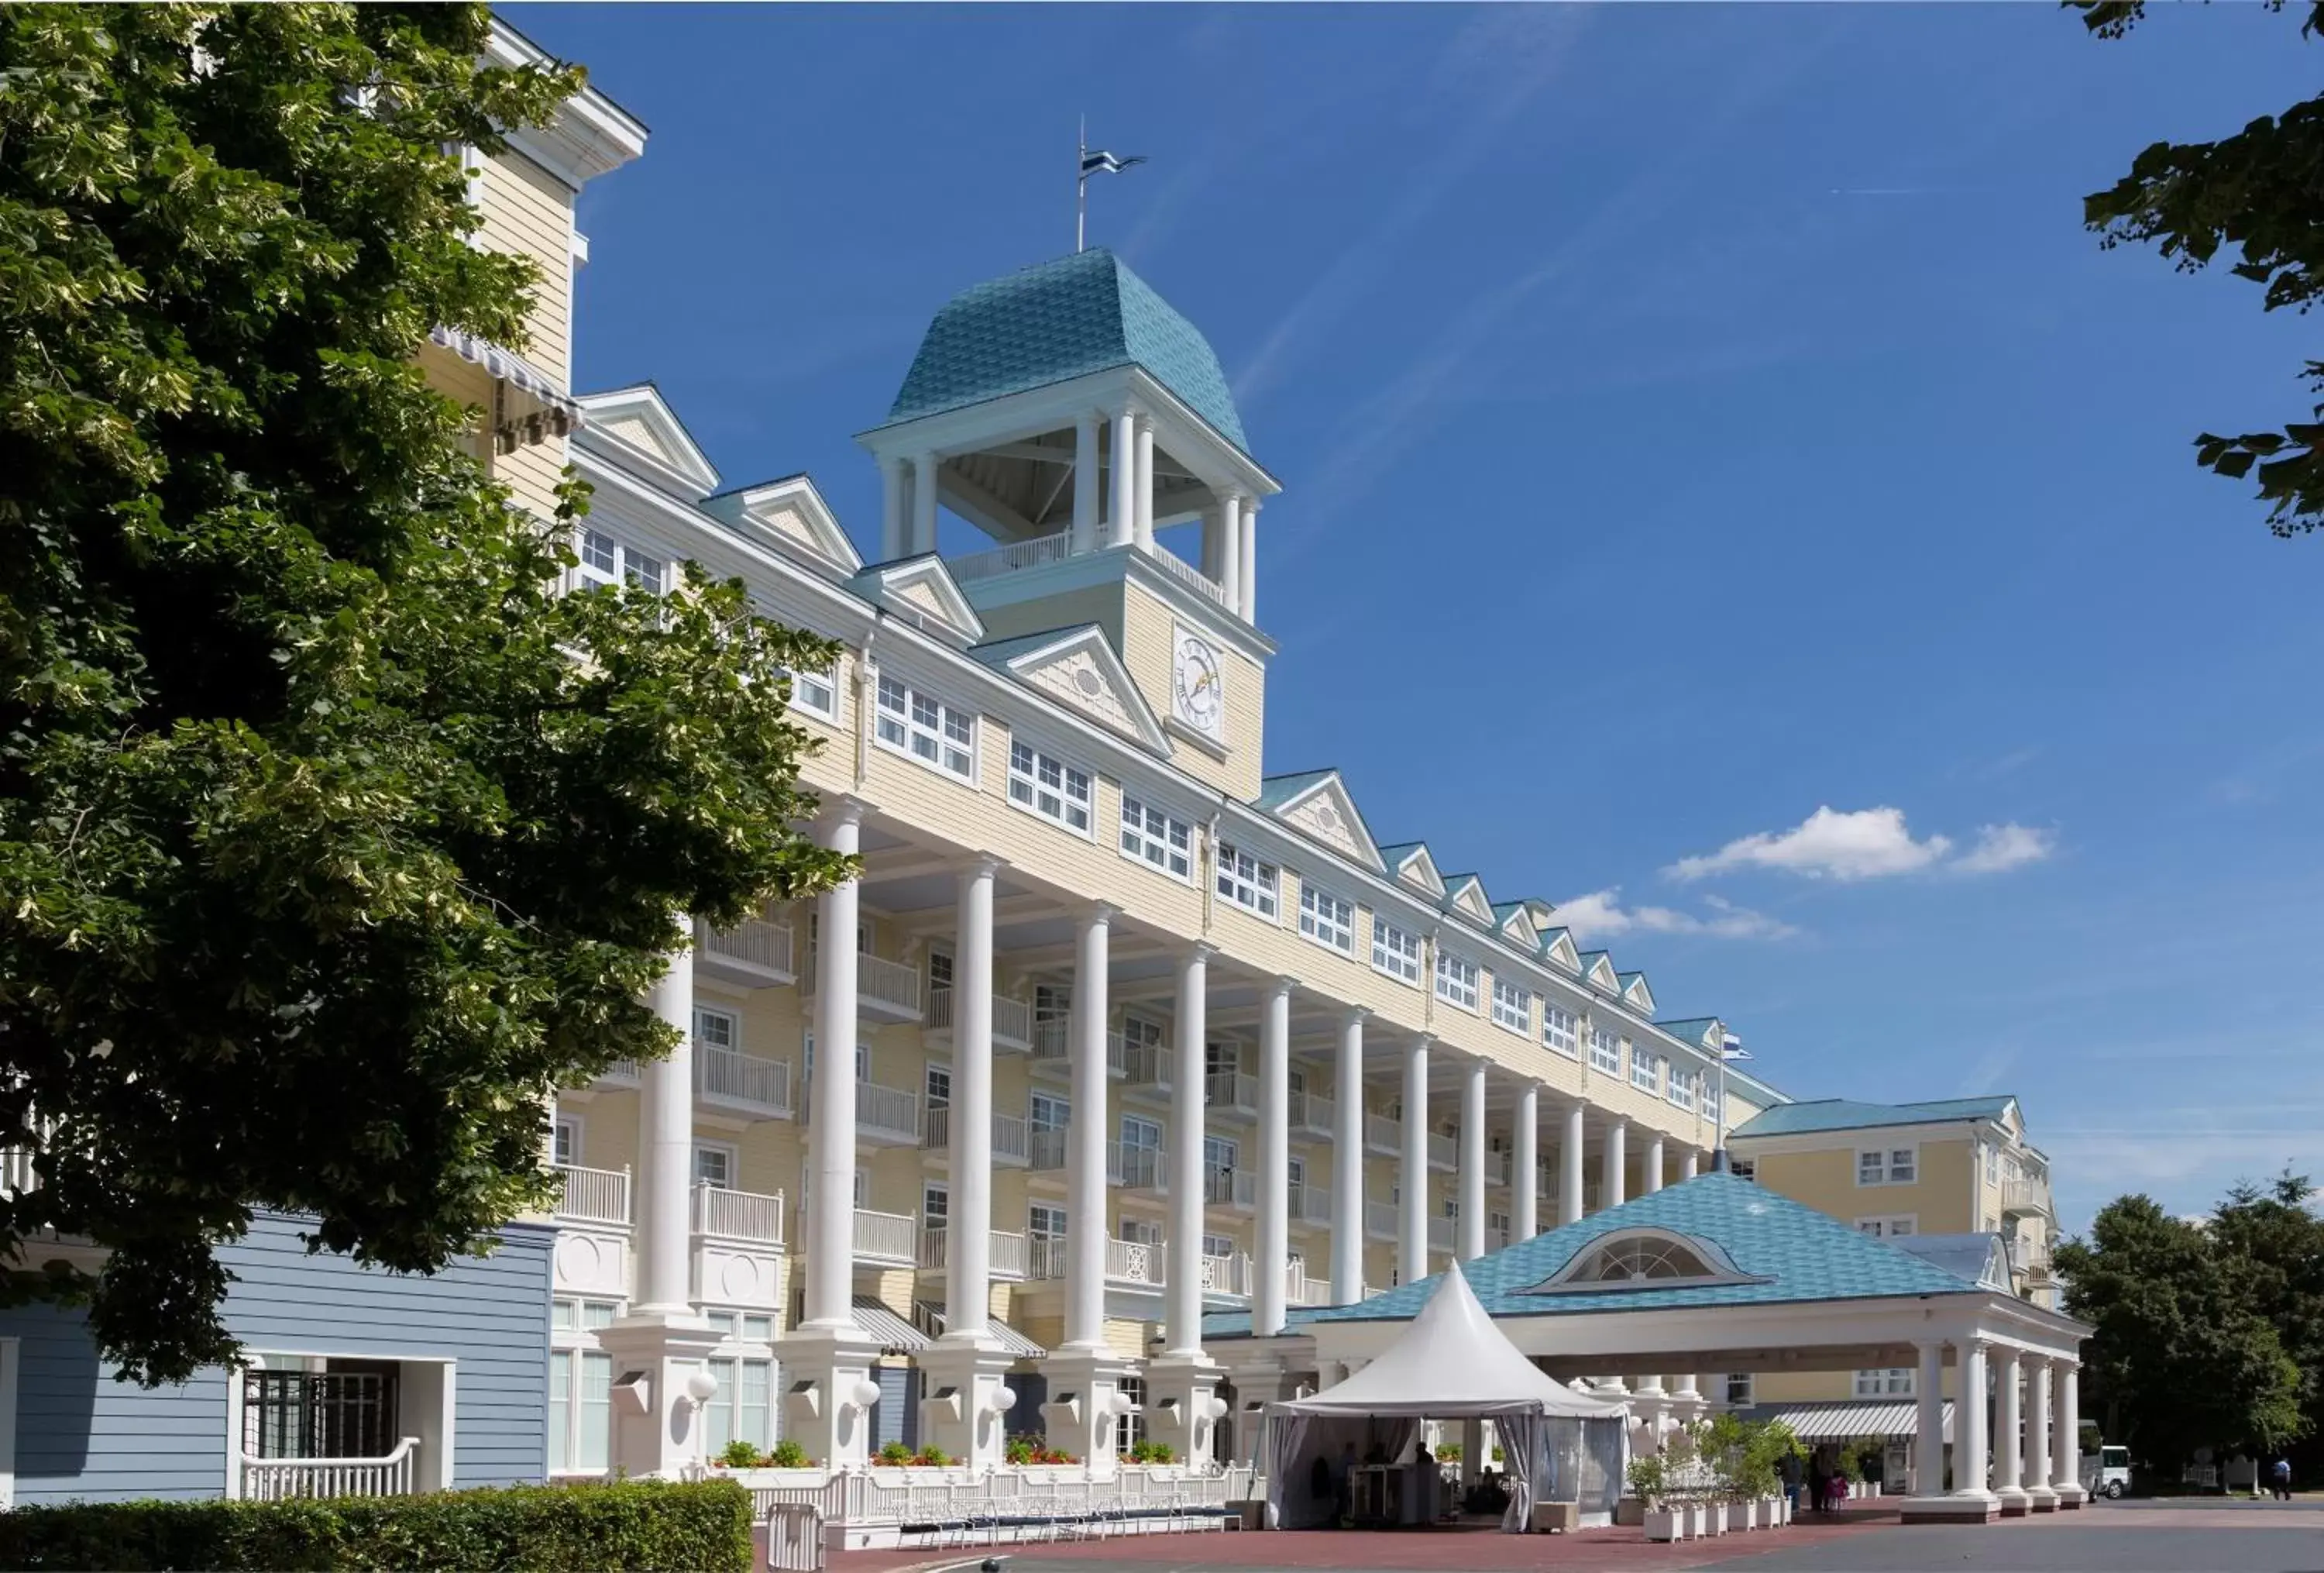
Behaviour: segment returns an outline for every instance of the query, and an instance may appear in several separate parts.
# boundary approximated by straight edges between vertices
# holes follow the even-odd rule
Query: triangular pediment
[[[1513,945],[1529,955],[1538,950],[1539,932],[1533,920],[1531,903],[1524,902],[1496,903],[1493,909],[1497,921],[1497,931]]]
[[[1581,970],[1580,955],[1569,931],[1562,927],[1545,930],[1543,937],[1542,954],[1545,959],[1569,971],[1578,974]]]
[[[703,508],[750,539],[806,566],[842,578],[851,578],[862,569],[862,560],[825,500],[807,476],[795,476],[722,493],[704,500]]]
[[[1716,1055],[1724,1044],[1723,1024],[1714,1018],[1697,1018],[1655,1022],[1659,1029],[1692,1047]]]
[[[972,652],[1070,709],[1157,754],[1167,756],[1173,751],[1161,725],[1129,672],[1096,624],[1003,642]]]
[[[718,488],[720,476],[657,389],[650,384],[641,385],[584,395],[576,400],[584,413],[584,441],[612,444],[688,498],[698,500]]]
[[[1384,866],[1381,856],[1337,771],[1325,771],[1308,776],[1266,782],[1260,799],[1278,819],[1307,837],[1376,872]]]
[[[1581,959],[1582,974],[1592,985],[1610,994],[1618,994],[1620,986],[1618,976],[1607,952],[1597,951],[1582,954]]]
[[[1636,1010],[1650,1014],[1655,1008],[1655,1002],[1644,972],[1633,972],[1619,975],[1623,1000]]]
[[[931,553],[868,569],[855,576],[854,584],[863,594],[924,630],[964,647],[980,642],[984,636],[984,625],[939,558]]]
[[[1385,865],[1404,883],[1440,899],[1446,894],[1446,884],[1424,843],[1410,843],[1382,849],[1381,855]]]
[[[1462,874],[1452,876],[1446,883],[1446,895],[1443,903],[1445,910],[1455,912],[1485,928],[1491,929],[1496,925],[1495,913],[1479,876],[1473,874]]]

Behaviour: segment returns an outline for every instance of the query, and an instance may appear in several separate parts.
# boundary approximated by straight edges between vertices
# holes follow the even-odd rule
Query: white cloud
[[[1571,930],[1578,939],[1593,942],[1633,932],[1711,935],[1724,938],[1775,939],[1794,937],[1799,930],[1769,915],[1744,908],[1716,896],[1707,897],[1708,917],[1657,905],[1622,906],[1618,887],[1610,887],[1554,903],[1554,921]]]
[[[1748,868],[1776,869],[1806,877],[1853,881],[1942,868],[1966,874],[1997,873],[2046,858],[2054,849],[2053,833],[2012,823],[1982,827],[1971,849],[1956,858],[1952,838],[1937,833],[1917,840],[1910,831],[1903,810],[1888,806],[1843,812],[1824,805],[1791,830],[1757,833],[1729,842],[1714,853],[1683,857],[1664,870],[1668,877],[1685,881]]]
[[[2013,823],[1981,827],[1972,849],[1948,865],[1954,871],[1966,874],[1998,873],[2047,858],[2054,850],[2055,837],[2053,832]]]

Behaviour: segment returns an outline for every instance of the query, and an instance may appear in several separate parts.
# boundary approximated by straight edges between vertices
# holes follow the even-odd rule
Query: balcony
[[[636,1090],[642,1085],[640,1063],[633,1059],[620,1059],[611,1063],[588,1084],[592,1091]]]
[[[1300,1263],[1286,1264],[1285,1291],[1286,1306],[1296,1308],[1319,1308],[1333,1304],[1328,1279],[1309,1278]]]
[[[1399,1121],[1380,1114],[1367,1112],[1364,1117],[1364,1140],[1367,1152],[1372,1155],[1393,1157],[1401,1153],[1401,1128]]]
[[[1028,1002],[995,995],[991,1002],[991,1046],[996,1052],[1028,1052],[1034,1046],[1032,1007]],[[954,990],[948,986],[929,989],[925,1025],[929,1041],[950,1043],[953,1038]]]
[[[1453,1172],[1457,1168],[1456,1143],[1454,1137],[1437,1132],[1428,1132],[1426,1138],[1427,1164],[1431,1170],[1441,1172]]]
[[[946,560],[945,566],[956,583],[962,584],[1065,560],[1071,554],[1071,530],[1016,541],[989,550]]]
[[[1109,1282],[1128,1285],[1156,1288],[1164,1286],[1167,1249],[1159,1242],[1128,1241],[1108,1238],[1105,1276]]]
[[[1374,1239],[1392,1242],[1399,1238],[1398,1206],[1392,1201],[1367,1200],[1364,1207],[1365,1230],[1368,1236]]]
[[[1028,1133],[1028,1167],[1037,1170],[1064,1170],[1067,1162],[1067,1133],[1063,1128],[1031,1128]]]
[[[1060,1077],[1070,1075],[1071,1037],[1069,1022],[1062,1018],[1035,1022],[1030,1030],[1032,1068],[1035,1071]],[[1125,1078],[1127,1048],[1120,1032],[1107,1034],[1108,1071],[1112,1079],[1120,1080]]]
[[[1303,1182],[1291,1185],[1288,1191],[1289,1217],[1294,1224],[1328,1227],[1332,1221],[1332,1191],[1326,1187]]]
[[[784,1241],[784,1198],[780,1195],[764,1195],[696,1184],[692,1201],[692,1230],[696,1235],[743,1242],[779,1245]]]
[[[1485,1182],[1488,1186],[1505,1189],[1511,1186],[1514,1170],[1512,1156],[1508,1152],[1489,1150],[1484,1155],[1483,1170]]]
[[[1213,1071],[1205,1078],[1205,1105],[1209,1112],[1223,1119],[1248,1124],[1257,1121],[1259,1089],[1258,1078],[1232,1071]]]
[[[1289,1124],[1293,1135],[1328,1139],[1334,1137],[1335,1104],[1332,1098],[1310,1093],[1294,1091],[1290,1094]]]
[[[918,1094],[859,1079],[856,1086],[858,1142],[881,1146],[920,1146],[922,1137]]]
[[[561,1184],[561,1193],[554,1206],[553,1216],[562,1221],[626,1225],[630,1222],[631,1177],[628,1171],[598,1170],[572,1165],[554,1165]]]
[[[732,1050],[697,1044],[694,1052],[695,1089],[697,1099],[705,1106],[757,1120],[788,1119],[796,1117],[791,1064],[788,1061],[769,1059]]]
[[[1250,1214],[1256,1211],[1256,1173],[1250,1170],[1206,1166],[1204,1172],[1204,1198],[1206,1206],[1226,1208]]]
[[[1109,1034],[1109,1069],[1118,1057],[1126,1086],[1133,1089],[1151,1089],[1157,1092],[1168,1092],[1172,1084],[1174,1056],[1170,1048],[1146,1043],[1126,1041],[1120,1033]]]
[[[715,930],[698,921],[695,926],[695,967],[708,975],[752,989],[790,985],[798,979],[793,959],[793,930],[788,926],[752,919],[726,930]]]
[[[2054,1218],[2049,1183],[2045,1177],[2003,1180],[2000,1185],[2002,1212],[2005,1217],[2030,1216]]]
[[[1162,1194],[1167,1191],[1165,1154],[1157,1147],[1127,1146],[1118,1141],[1108,1143],[1108,1183],[1125,1189]]]
[[[1063,1280],[1066,1274],[1066,1243],[1062,1236],[1038,1235],[1028,1237],[1027,1277],[1034,1281],[1047,1282]]]
[[[991,1276],[997,1281],[1019,1282],[1028,1276],[1028,1238],[1025,1235],[989,1231],[988,1264]],[[924,1226],[919,1230],[918,1264],[921,1271],[941,1272],[948,1267],[949,1230],[943,1226]]]
[[[857,957],[857,1014],[864,1019],[893,1022],[917,1022],[922,1019],[922,979],[918,968],[860,951]],[[799,982],[803,995],[813,997],[817,983],[810,955],[810,968]]]
[[[1455,1249],[1455,1220],[1436,1216],[1427,1220],[1428,1248],[1433,1252],[1450,1253]]]
[[[858,1208],[853,1212],[853,1257],[858,1265],[881,1265],[910,1268],[918,1264],[918,1220],[910,1216],[888,1214]]]
[[[1202,1289],[1207,1294],[1249,1298],[1253,1290],[1252,1259],[1246,1253],[1224,1256],[1203,1256],[1201,1263]]]
[[[994,1165],[1021,1168],[1028,1165],[1028,1127],[1022,1117],[996,1113],[991,1115],[991,1160]],[[922,1149],[948,1154],[951,1145],[950,1106],[938,1105],[927,1108],[922,1117]]]

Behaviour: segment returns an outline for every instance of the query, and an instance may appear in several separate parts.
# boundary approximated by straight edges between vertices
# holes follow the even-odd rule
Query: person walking
[[[2271,1467],[2273,1494],[2275,1499],[2289,1502],[2292,1498],[2291,1480],[2292,1471],[2288,1457],[2280,1456]]]

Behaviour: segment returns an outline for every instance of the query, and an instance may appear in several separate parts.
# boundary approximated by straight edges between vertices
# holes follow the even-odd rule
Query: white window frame
[[[1629,1080],[1633,1087],[1652,1095],[1659,1095],[1662,1089],[1662,1071],[1661,1056],[1634,1044],[1629,1049]]]
[[[1471,1014],[1479,1012],[1480,969],[1476,962],[1440,948],[1436,952],[1434,972],[1435,996]]]
[[[585,1121],[579,1114],[560,1112],[555,1116],[552,1138],[552,1162],[571,1167],[582,1167],[585,1149]]]
[[[1372,965],[1374,970],[1414,987],[1421,986],[1423,944],[1420,937],[1376,911],[1373,915]]]
[[[786,669],[789,682],[789,707],[835,724],[839,721],[837,671],[835,666],[819,671],[796,668]]]
[[[1279,921],[1280,867],[1222,838],[1215,844],[1215,888],[1219,896],[1229,903],[1273,924]]]
[[[1570,1059],[1579,1057],[1580,1050],[1577,1018],[1570,1009],[1545,998],[1543,1004],[1542,1024],[1542,1041],[1545,1047]]]
[[[1860,1188],[1917,1184],[1919,1171],[1917,1144],[1906,1147],[1886,1147],[1857,1150],[1856,1184]],[[1904,1161],[1901,1166],[1897,1162],[1898,1158]]]
[[[1857,1230],[1876,1238],[1886,1239],[1918,1235],[1917,1214],[1860,1217],[1852,1220]]]
[[[1674,1060],[1666,1069],[1665,1095],[1667,1101],[1674,1106],[1685,1110],[1692,1110],[1696,1101],[1696,1088],[1702,1077],[1700,1069],[1683,1069]]]
[[[1298,931],[1311,942],[1345,957],[1353,957],[1355,905],[1333,893],[1302,877]]]
[[[1722,1396],[1729,1408],[1737,1409],[1752,1407],[1756,1400],[1755,1373],[1730,1373],[1722,1377]]]
[[[724,1007],[697,1004],[693,1007],[692,1017],[693,1037],[696,1043],[731,1052],[741,1053],[742,1022],[738,1013]],[[706,1027],[715,1027],[716,1031],[706,1031]]]
[[[1590,1031],[1590,1063],[1593,1070],[1609,1075],[1618,1076],[1622,1074],[1623,1065],[1620,1041],[1614,1033],[1593,1024]]]
[[[579,562],[576,571],[581,587],[628,586],[659,595],[668,593],[671,580],[671,563],[667,559],[639,550],[614,533],[585,523],[579,526],[575,544]]]
[[[1533,997],[1532,992],[1521,985],[1497,976],[1493,979],[1491,1016],[1495,1023],[1521,1036],[1530,1036]]]
[[[1124,791],[1117,842],[1122,856],[1187,885],[1194,883],[1194,855],[1192,825],[1160,807]]]
[[[1913,1398],[1917,1396],[1916,1367],[1858,1369],[1852,1374],[1852,1393],[1857,1399],[1876,1398]]]
[[[1012,806],[1085,839],[1094,839],[1095,809],[1095,773],[1028,739],[1011,736],[1006,796]]]
[[[977,782],[981,716],[924,690],[897,675],[882,671],[878,674],[875,688],[874,744],[928,769],[973,785]],[[955,736],[952,727],[956,721],[965,727],[965,737]],[[891,691],[901,699],[900,710],[891,701]]]
[[[612,1405],[613,1357],[600,1349],[567,1344],[551,1348],[549,1357],[551,1369],[547,1411],[550,1425],[551,1476],[603,1475],[613,1466]],[[586,1456],[586,1445],[593,1440],[588,1422],[594,1414],[602,1417],[603,1461],[591,1463]],[[558,1398],[557,1378],[561,1371],[564,1377],[564,1397]],[[586,1399],[585,1393],[602,1387],[603,1398]],[[559,1407],[564,1411],[561,1428],[558,1427]],[[557,1428],[564,1431],[561,1439],[553,1433]],[[554,1462],[561,1451],[562,1463]]]
[[[693,1142],[688,1172],[689,1187],[709,1182],[715,1189],[739,1190],[739,1147],[734,1143],[697,1139]],[[710,1179],[705,1174],[703,1160],[706,1157],[716,1159],[725,1176],[723,1181]]]

